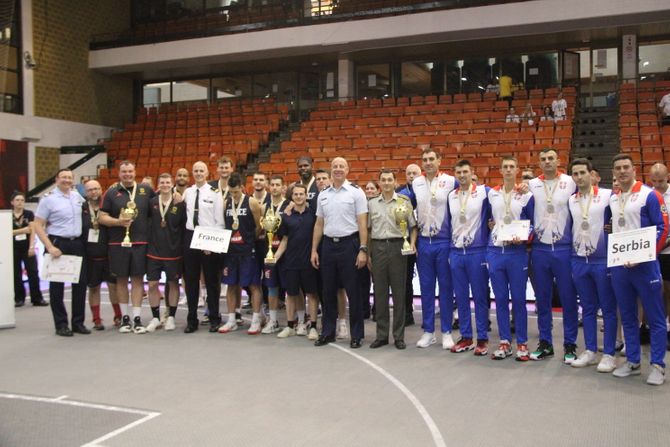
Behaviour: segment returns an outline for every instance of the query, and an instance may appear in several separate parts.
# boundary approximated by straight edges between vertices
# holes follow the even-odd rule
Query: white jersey
[[[491,210],[491,216],[495,223],[494,227],[491,231],[489,241],[489,246],[502,247],[506,245],[503,241],[497,240],[497,234],[507,215],[513,220],[533,220],[533,195],[529,192],[522,194],[517,191],[512,191],[508,197],[503,191],[502,186],[497,186],[489,190],[488,197]]]
[[[445,173],[438,173],[431,182],[428,182],[424,174],[414,179],[412,184],[417,204],[417,222],[420,236],[444,239],[450,240],[451,236],[451,228],[448,216],[448,195],[457,185],[456,178]]]
[[[488,223],[490,216],[490,209],[488,205],[488,193],[489,187],[482,185],[478,185],[472,184],[469,191],[461,191],[461,188],[453,190],[449,195],[449,209],[451,217],[452,235],[452,247],[459,248],[482,248],[487,246],[489,234]]]
[[[545,180],[543,175],[531,180],[528,187],[534,198],[534,225],[535,233],[534,246],[538,246],[538,244],[571,246],[571,218],[567,202],[576,189],[576,185],[570,176],[560,173],[556,178],[550,181]]]
[[[666,205],[666,207],[669,202],[670,204],[670,185],[663,194],[662,192],[662,194],[663,198]],[[665,255],[670,254],[670,246],[663,249],[660,254]],[[670,94],[668,94],[668,102],[670,108]]]
[[[607,257],[607,238],[604,229],[604,225],[609,223],[611,216],[609,205],[611,190],[595,186],[591,195],[584,195],[578,192],[571,196],[569,200],[569,207],[573,222],[572,228],[573,256],[595,258],[605,261]]]

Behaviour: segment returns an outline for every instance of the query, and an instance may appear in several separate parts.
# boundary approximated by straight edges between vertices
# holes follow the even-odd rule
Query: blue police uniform
[[[362,279],[361,272],[355,265],[360,245],[357,217],[368,212],[366,195],[356,186],[346,180],[340,188],[330,187],[319,193],[317,207],[317,217],[323,218],[324,224],[320,260],[320,267],[323,284],[323,300],[322,337],[334,338],[337,315],[337,289],[344,286],[349,302],[349,314],[352,340],[364,338],[363,297],[360,296],[359,283]]]
[[[640,298],[650,330],[651,351],[650,356],[650,363],[665,367],[664,359],[667,345],[666,333],[665,312],[662,293],[662,281],[658,260],[639,264],[631,268],[620,266],[612,268],[612,283],[620,313],[626,348],[626,356],[628,361],[636,364],[640,362],[639,321],[637,307],[637,297]],[[668,219],[666,207],[660,194],[638,181],[633,186],[629,193],[615,192],[610,199],[610,206],[612,214],[612,233],[639,228],[655,226],[657,235],[657,252],[660,252],[665,243],[668,233]]]
[[[512,337],[510,323],[509,298],[511,294],[517,344],[527,344],[527,324],[526,291],[528,276],[528,264],[529,258],[526,243],[516,245],[498,240],[498,233],[505,220],[530,220],[532,225],[534,205],[534,198],[530,192],[523,194],[513,191],[507,197],[501,185],[491,189],[488,194],[491,211],[491,216],[495,223],[495,227],[491,230],[487,250],[487,259],[491,284],[495,298],[499,337],[501,341],[505,340],[511,343]]]

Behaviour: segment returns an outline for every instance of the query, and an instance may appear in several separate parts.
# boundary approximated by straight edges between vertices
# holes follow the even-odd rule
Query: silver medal
[[[465,215],[460,215],[459,218],[459,222],[463,224],[464,222],[465,224],[467,220]]]
[[[586,231],[590,229],[590,225],[588,221],[583,221],[581,224],[581,226],[582,230]]]
[[[553,204],[548,204],[546,209],[547,211],[547,213],[552,214],[555,212],[555,208],[554,208]]]
[[[503,219],[504,224],[508,225],[512,223],[512,217],[509,215],[505,215]]]
[[[621,227],[625,227],[626,223],[626,221],[624,217],[620,217],[618,220],[618,226]]]
[[[431,205],[433,205],[433,206],[437,204],[437,200],[436,197],[432,197],[430,201]]]

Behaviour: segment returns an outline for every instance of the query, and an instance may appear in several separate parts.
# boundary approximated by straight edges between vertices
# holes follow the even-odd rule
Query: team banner
[[[192,249],[207,251],[218,253],[227,253],[232,233],[230,230],[213,227],[197,226],[194,231],[190,247]]]
[[[75,284],[80,282],[79,281],[83,258],[79,256],[67,255],[62,255],[58,257],[54,257],[47,253],[44,255],[42,267],[40,270],[40,275],[41,279],[52,282],[71,283]]]
[[[640,263],[654,261],[657,259],[656,254],[656,230],[655,225],[643,228],[609,234],[608,244],[607,267],[621,266],[627,263]]]

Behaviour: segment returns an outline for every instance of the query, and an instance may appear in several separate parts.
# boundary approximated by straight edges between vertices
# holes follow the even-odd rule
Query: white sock
[[[276,322],[277,320],[278,315],[278,311],[276,310],[269,310],[270,320]]]
[[[262,314],[254,312],[252,315],[252,324],[254,323],[258,323],[260,320],[260,315]]]
[[[237,313],[241,313],[241,308],[236,308],[235,311]]]
[[[228,314],[228,322],[230,322],[231,323],[236,321],[236,316],[234,312]]]
[[[136,307],[134,305],[132,310],[133,312],[133,318],[140,317],[141,315],[141,307]]]
[[[296,311],[299,325],[300,324],[304,324],[305,316],[305,311],[303,310],[299,310],[297,311]]]
[[[127,316],[128,314],[128,304],[126,303],[119,303],[120,308],[122,316]]]

